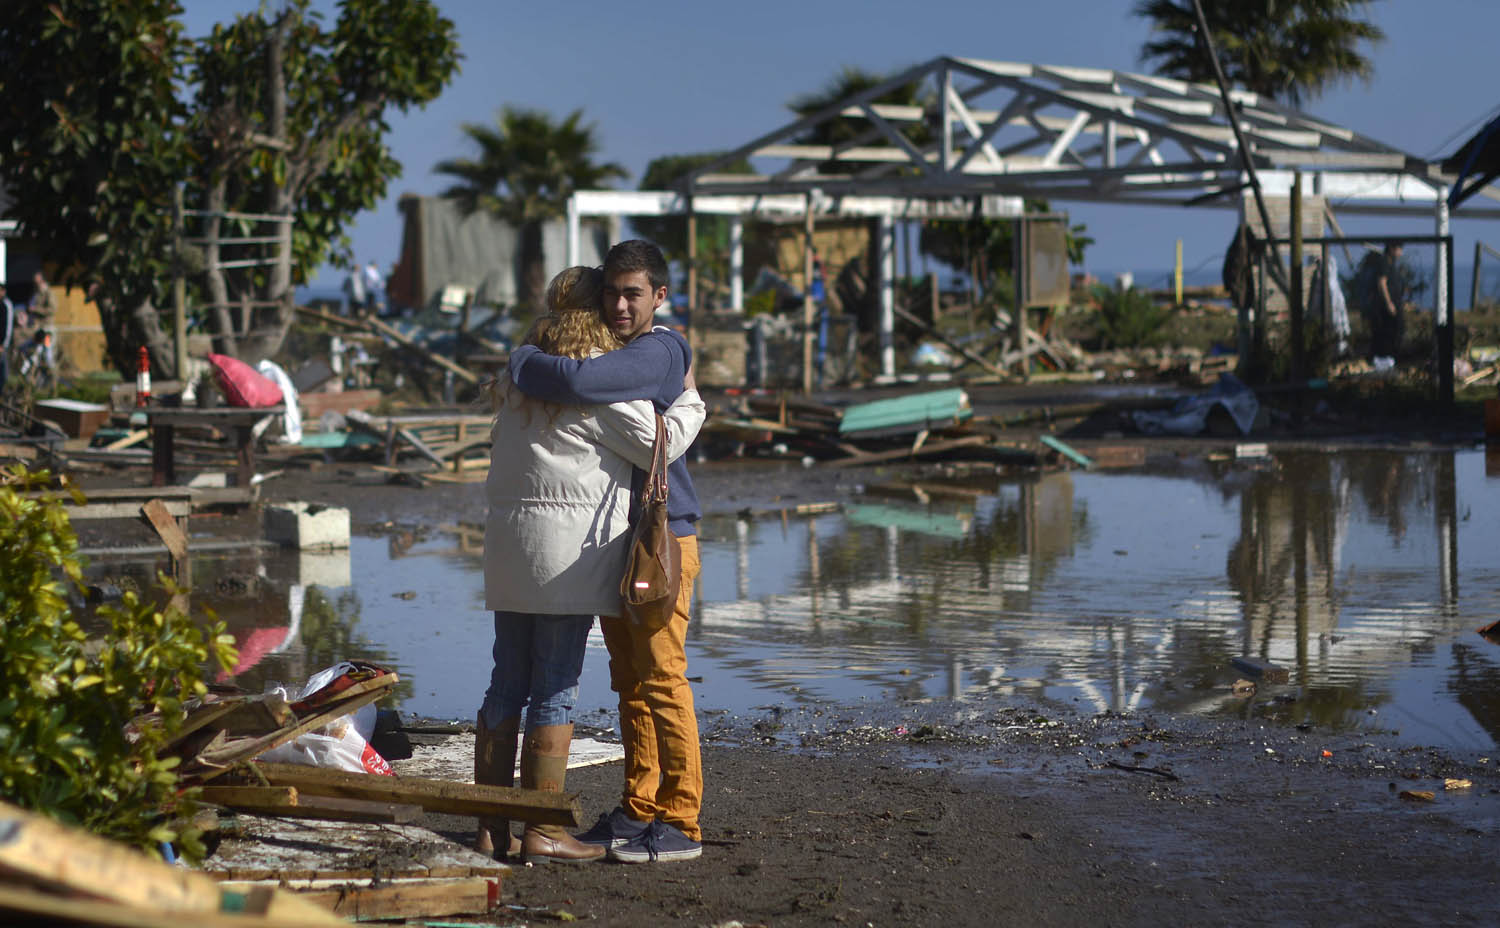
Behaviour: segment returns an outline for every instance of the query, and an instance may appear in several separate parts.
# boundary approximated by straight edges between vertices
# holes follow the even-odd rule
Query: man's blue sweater
[[[510,353],[509,366],[512,381],[525,395],[562,404],[591,405],[649,399],[661,413],[682,393],[684,377],[691,361],[691,348],[678,332],[657,326],[620,349],[593,358],[578,360],[545,354],[534,346],[521,346]],[[668,465],[668,513],[671,531],[678,536],[696,535],[695,523],[703,516],[684,456]],[[636,468],[633,484],[637,494],[644,482],[644,473]]]

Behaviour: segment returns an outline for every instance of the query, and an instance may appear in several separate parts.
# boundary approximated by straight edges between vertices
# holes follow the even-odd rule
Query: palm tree
[[[887,80],[892,76],[873,73],[854,66],[844,66],[820,90],[800,95],[789,101],[787,107],[800,117],[807,117],[850,96],[867,90]],[[869,121],[863,118],[839,116],[811,127],[796,139],[796,144],[813,145],[836,145],[847,142],[871,129]],[[924,92],[920,82],[914,81],[899,85],[876,97],[874,103],[921,106],[927,103],[930,95]],[[931,141],[932,133],[924,122],[897,123],[895,127],[919,148]],[[820,173],[847,174],[866,167],[836,161],[820,164]]]
[[[517,303],[539,308],[546,283],[541,234],[542,223],[565,215],[567,201],[574,191],[602,186],[609,180],[626,177],[626,169],[614,162],[595,163],[598,147],[594,124],[582,125],[582,110],[576,110],[559,122],[546,112],[504,105],[494,126],[464,122],[461,130],[479,147],[479,157],[444,160],[434,170],[459,180],[442,194],[456,199],[466,213],[484,211],[516,226],[520,233],[521,279]]]
[[[1360,16],[1366,13],[1371,0],[1201,0],[1226,77],[1249,90],[1293,106],[1319,95],[1331,85],[1352,78],[1368,81],[1374,70],[1360,46],[1374,46],[1386,39],[1383,30]],[[1198,40],[1193,0],[1139,0],[1133,12],[1152,22],[1152,38],[1143,45],[1139,58],[1159,75],[1199,82],[1213,81],[1212,65]]]

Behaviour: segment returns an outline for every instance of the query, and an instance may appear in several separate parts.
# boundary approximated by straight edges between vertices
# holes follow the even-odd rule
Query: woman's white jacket
[[[518,402],[519,394],[513,391],[492,428],[491,466],[485,488],[489,507],[485,538],[485,596],[487,609],[514,613],[620,615],[619,587],[625,564],[633,467],[648,469],[656,430],[653,404],[645,400],[582,407],[549,405],[530,400]],[[705,405],[696,390],[686,390],[665,413],[669,460],[676,460],[691,444],[705,420]]]

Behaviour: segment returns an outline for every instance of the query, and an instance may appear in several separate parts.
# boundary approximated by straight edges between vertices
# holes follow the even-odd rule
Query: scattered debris
[[[1269,683],[1285,683],[1289,681],[1290,674],[1287,669],[1274,664],[1268,661],[1252,657],[1235,657],[1230,660],[1231,665],[1249,677]]]

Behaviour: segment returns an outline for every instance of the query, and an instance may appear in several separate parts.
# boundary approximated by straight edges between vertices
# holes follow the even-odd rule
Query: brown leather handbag
[[[636,521],[631,531],[625,571],[621,586],[624,615],[629,621],[652,631],[665,626],[673,615],[680,587],[681,555],[679,542],[670,530],[667,511],[668,496],[666,431],[663,417],[658,412],[651,465],[642,493]]]

